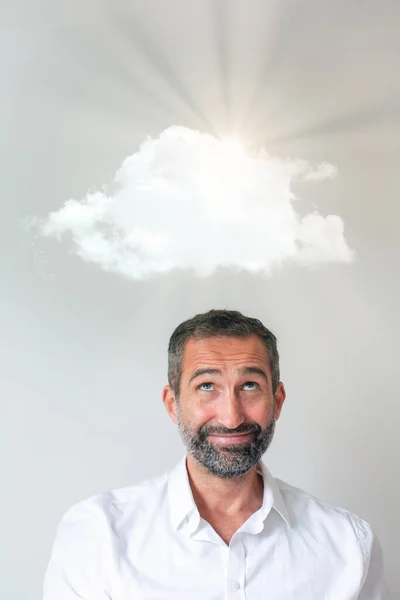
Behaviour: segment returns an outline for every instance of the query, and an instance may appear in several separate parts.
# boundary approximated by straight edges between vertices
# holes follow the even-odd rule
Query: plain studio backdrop
[[[1,19],[1,222],[1,484],[1,597],[10,600],[38,599],[58,521],[71,504],[106,489],[133,484],[173,467],[185,450],[161,402],[161,389],[166,381],[167,339],[178,322],[210,308],[231,308],[261,319],[279,337],[282,379],[287,387],[287,399],[272,447],[264,458],[273,474],[327,501],[347,508],[370,522],[381,539],[393,598],[400,597],[398,560],[400,419],[398,351],[399,328],[400,100],[400,4],[396,1],[203,1],[19,0],[3,4]],[[155,136],[172,124],[220,135],[236,130],[242,139],[265,146],[272,155],[332,162],[339,168],[336,179],[298,190],[305,208],[317,204],[322,214],[336,213],[344,219],[346,240],[356,252],[356,262],[308,269],[286,268],[269,278],[221,269],[209,278],[174,272],[137,283],[105,272],[73,255],[68,241],[37,244],[21,225],[26,215],[44,216],[71,198],[81,199],[88,190],[110,182],[123,159],[134,152],[147,135]]]

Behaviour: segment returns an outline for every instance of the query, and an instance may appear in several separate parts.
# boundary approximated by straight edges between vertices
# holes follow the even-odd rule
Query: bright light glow
[[[211,275],[217,267],[231,267],[265,275],[286,264],[308,265],[331,262],[352,262],[353,254],[344,237],[344,224],[337,215],[322,216],[316,211],[301,218],[296,211],[291,184],[295,179],[312,182],[334,177],[336,169],[326,162],[313,169],[306,161],[275,159],[264,150],[250,156],[238,140],[219,140],[211,135],[176,126],[165,129],[157,139],[148,138],[133,155],[128,157],[117,172],[110,191],[89,192],[83,200],[68,200],[63,207],[51,213],[39,224],[42,235],[60,238],[67,233],[71,235],[74,252],[86,261],[97,263],[102,269],[135,279],[177,269],[191,269],[201,276]]]

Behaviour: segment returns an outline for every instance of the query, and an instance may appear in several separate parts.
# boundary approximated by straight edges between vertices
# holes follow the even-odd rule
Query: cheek
[[[255,422],[259,424],[264,428],[270,421],[273,415],[273,406],[264,403],[260,403],[248,408],[245,415],[247,421],[251,421]]]
[[[198,429],[205,424],[209,422],[216,422],[216,414],[215,405],[213,408],[212,404],[204,404],[202,405],[192,406],[190,410],[185,411],[182,416],[185,422],[193,429]]]
[[[197,404],[193,403],[189,408],[186,404],[183,408],[181,405],[181,418],[183,423],[188,427],[192,429],[197,429],[209,421],[215,420],[215,411],[211,404]]]

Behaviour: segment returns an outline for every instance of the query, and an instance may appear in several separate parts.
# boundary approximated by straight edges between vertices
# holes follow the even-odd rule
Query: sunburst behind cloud
[[[307,266],[335,262],[350,263],[355,256],[344,238],[344,223],[338,215],[323,216],[316,211],[301,217],[294,207],[299,201],[292,192],[293,182],[301,180],[314,183],[335,177],[336,168],[327,162],[312,168],[305,160],[283,160],[272,157],[264,150],[249,154],[237,141],[217,139],[212,135],[173,125],[155,138],[148,138],[135,153],[124,160],[111,185],[100,191],[88,193],[82,200],[71,199],[38,223],[41,235],[58,239],[69,235],[73,251],[85,261],[96,264],[104,270],[137,280],[178,269],[190,269],[200,276],[210,275],[220,266],[266,275],[288,264]]]

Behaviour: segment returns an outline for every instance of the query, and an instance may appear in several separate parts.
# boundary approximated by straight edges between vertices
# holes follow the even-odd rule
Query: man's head
[[[170,339],[168,351],[168,375],[169,385],[164,388],[163,401],[173,421],[178,424],[182,438],[189,453],[195,460],[212,474],[222,477],[237,477],[245,474],[258,462],[272,440],[276,420],[279,416],[285,397],[284,385],[279,381],[279,360],[276,337],[259,320],[247,317],[236,311],[212,310],[181,323],[174,331]],[[234,434],[243,435],[243,439],[230,437]]]

